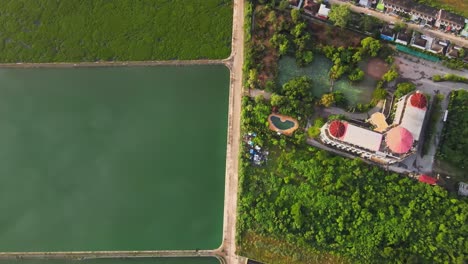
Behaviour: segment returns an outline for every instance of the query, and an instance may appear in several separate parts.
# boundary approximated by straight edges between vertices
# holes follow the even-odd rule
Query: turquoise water
[[[331,84],[328,76],[329,70],[333,65],[331,61],[321,54],[315,54],[314,61],[306,67],[298,67],[295,61],[295,58],[286,56],[282,57],[279,62],[279,83],[282,85],[292,78],[305,75],[313,79],[313,88],[312,92],[315,97],[319,98],[324,94],[330,92],[330,88]],[[376,86],[377,80],[374,79],[366,74],[364,80],[356,83],[352,83],[344,76],[334,83],[333,91],[341,91],[346,97],[349,103],[352,105],[359,103],[369,103],[372,98],[372,93]],[[365,65],[359,65],[364,70]]]
[[[0,260],[0,264],[219,264],[220,262],[215,258],[201,257],[196,258],[143,258],[121,259],[103,259],[81,260]]]
[[[283,122],[282,122],[280,118],[276,116],[271,116],[270,118],[275,127],[279,128],[277,129],[285,130],[294,127],[295,123],[289,120],[287,120]]]
[[[220,246],[222,237],[229,81],[229,70],[223,66],[192,66],[186,67],[83,68],[77,69],[0,69],[0,211],[0,251],[54,251],[200,249],[213,249]]]

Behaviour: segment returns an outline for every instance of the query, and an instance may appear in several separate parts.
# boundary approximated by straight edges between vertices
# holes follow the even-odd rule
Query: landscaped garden
[[[320,118],[313,120],[315,106],[326,108],[333,105],[346,108],[356,102],[356,110],[364,112],[386,96],[386,85],[398,77],[398,70],[392,67],[384,74],[376,78],[374,86],[366,87],[365,79],[371,74],[364,63],[378,58],[391,64],[392,60],[391,53],[376,39],[363,37],[358,45],[342,46],[332,46],[315,37],[326,35],[311,31],[311,27],[295,12],[269,1],[247,8],[247,21],[255,12],[254,28],[247,27],[245,75],[245,84],[248,89],[264,89],[272,93],[268,100],[260,96],[254,98],[244,97],[242,103],[242,131],[256,134],[255,144],[269,150],[269,159],[260,166],[253,166],[248,153],[249,145],[243,144],[240,168],[240,193],[238,221],[239,254],[267,263],[462,263],[468,254],[465,237],[467,231],[468,203],[456,197],[443,188],[426,185],[376,167],[367,165],[358,159],[345,159],[307,145],[307,136],[313,138],[325,122]],[[276,134],[265,125],[272,111],[298,119],[299,128],[289,136]],[[340,82],[358,87],[364,86],[360,94],[353,96],[351,88],[339,86]],[[399,85],[398,94],[414,88],[410,85]],[[306,135],[306,124],[314,124]],[[367,100],[363,94],[372,94]]]
[[[231,49],[232,15],[232,0],[175,0],[171,1],[161,0],[134,1],[130,0],[82,0],[52,1],[6,0],[1,3],[0,23],[2,27],[0,38],[0,62],[49,62],[66,61],[70,62],[89,61],[165,60],[182,59],[220,59],[228,57]]]

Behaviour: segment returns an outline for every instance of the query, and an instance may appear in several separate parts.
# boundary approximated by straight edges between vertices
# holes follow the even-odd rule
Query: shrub
[[[394,94],[396,98],[399,98],[415,90],[415,86],[413,83],[407,82],[403,82],[405,83],[399,83],[397,86],[397,88],[395,94]]]

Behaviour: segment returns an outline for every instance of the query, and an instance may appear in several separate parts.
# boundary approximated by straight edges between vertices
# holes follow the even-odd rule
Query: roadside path
[[[189,65],[221,65],[223,64],[227,66],[230,64],[229,58],[222,60],[177,60],[155,61],[115,61],[81,62],[67,62],[45,63],[0,63],[0,68],[78,68],[101,67],[134,67],[155,66],[172,65],[176,66]]]
[[[230,58],[231,80],[229,102],[228,131],[226,162],[225,196],[224,213],[223,242],[220,249],[225,254],[224,257],[228,264],[238,264],[245,263],[244,258],[236,255],[236,230],[237,212],[238,190],[238,175],[239,157],[240,131],[241,102],[242,90],[242,68],[244,57],[244,32],[243,28],[244,22],[244,0],[234,0],[233,26],[232,43],[232,52]]]
[[[154,257],[215,257],[219,260],[221,264],[225,264],[226,262],[217,250],[162,250],[158,251],[83,251],[61,252],[8,252],[0,253],[0,260],[13,260],[15,261],[19,259],[71,259],[78,260],[104,258],[131,258]]]
[[[344,4],[348,5],[353,12],[369,14],[381,20],[388,22],[402,22],[408,25],[408,29],[416,30],[425,34],[449,40],[454,43],[461,46],[468,47],[468,41],[460,37],[442,32],[430,29],[421,28],[417,25],[413,24],[408,24],[404,22],[400,19],[374,10],[358,6],[352,5],[350,3],[337,0],[328,0],[332,4]]]

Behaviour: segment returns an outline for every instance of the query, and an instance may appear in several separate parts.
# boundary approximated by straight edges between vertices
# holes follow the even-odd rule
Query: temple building
[[[401,161],[416,152],[425,118],[427,110],[427,99],[423,94],[418,91],[401,97],[396,103],[395,117],[392,124],[388,125],[385,120],[382,120],[381,113],[374,114],[380,123],[374,129],[362,127],[349,121],[339,120],[328,121],[321,129],[320,140],[324,143],[332,146],[336,148],[382,164],[390,164]]]

